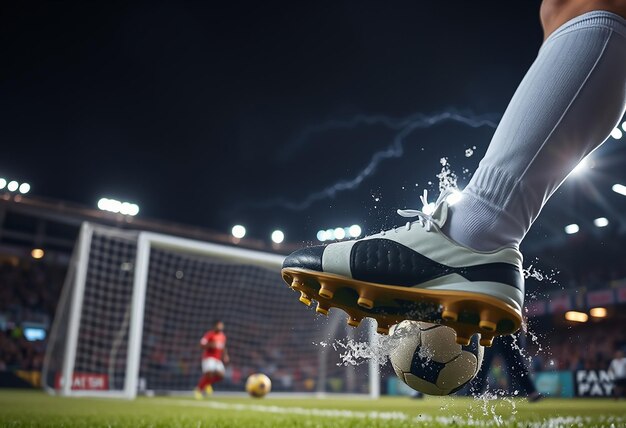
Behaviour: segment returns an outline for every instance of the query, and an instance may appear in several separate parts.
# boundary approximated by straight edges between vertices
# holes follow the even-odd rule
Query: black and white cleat
[[[363,318],[369,317],[378,320],[378,333],[386,334],[390,326],[406,319],[444,324],[456,330],[458,344],[466,345],[475,333],[481,333],[481,345],[490,346],[494,336],[511,334],[521,327],[524,296],[524,280],[522,274],[522,256],[518,249],[506,247],[492,252],[479,252],[463,246],[451,240],[441,230],[446,221],[449,206],[446,200],[448,193],[440,195],[431,214],[416,210],[397,210],[400,215],[418,219],[403,226],[361,239],[301,249],[288,256],[283,263],[282,276],[286,283],[300,294],[300,301],[310,306],[311,299],[318,300],[317,313],[326,314],[331,307],[337,307],[348,313],[348,324],[357,327]],[[421,201],[428,206],[425,193]]]

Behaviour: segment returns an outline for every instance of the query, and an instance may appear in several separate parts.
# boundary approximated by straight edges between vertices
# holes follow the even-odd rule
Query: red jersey
[[[222,332],[217,332],[213,330],[206,332],[200,341],[203,346],[208,344],[210,347],[205,348],[203,352],[202,359],[210,357],[220,360],[222,359],[222,355],[226,344],[226,335]]]

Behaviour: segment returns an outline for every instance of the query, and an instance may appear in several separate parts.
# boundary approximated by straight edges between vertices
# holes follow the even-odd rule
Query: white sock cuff
[[[464,192],[484,201],[489,201],[492,206],[499,207],[504,207],[508,200],[509,196],[513,191],[518,183],[518,179],[512,176],[505,170],[497,166],[491,165],[480,165],[472,178],[470,185],[467,186]]]

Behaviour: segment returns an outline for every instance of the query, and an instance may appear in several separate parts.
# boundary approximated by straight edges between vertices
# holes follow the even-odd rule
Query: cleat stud
[[[316,308],[316,312],[326,316],[328,315],[330,307],[326,306],[324,306],[320,303],[319,302]]]
[[[489,333],[484,333],[479,336],[480,340],[479,341],[480,346],[491,347],[494,339],[494,335],[493,333],[487,334]]]
[[[348,325],[352,327],[357,327],[360,325],[361,319],[356,318],[352,317],[348,317],[347,322]]]
[[[444,321],[452,322],[456,322],[458,319],[458,313],[455,311],[447,309],[443,309],[441,317]]]
[[[301,289],[299,288],[303,285],[302,283],[298,278],[294,277],[291,283],[291,288],[296,290]]]
[[[382,335],[387,335],[389,334],[390,326],[389,324],[381,322],[378,322],[377,331],[376,329],[377,333],[378,333]]]
[[[328,299],[332,299],[334,295],[335,289],[331,286],[327,284],[322,283],[320,289],[318,293],[321,297]]]
[[[479,342],[481,346],[487,347],[491,347],[493,343],[493,337],[489,338],[483,337],[485,338],[481,338]]]
[[[479,326],[484,332],[491,333],[496,331],[497,327],[497,322],[493,322],[493,315],[489,311],[485,310],[480,313],[480,317]]]
[[[365,297],[358,297],[360,298],[356,301],[358,305],[367,309],[371,309],[374,307],[374,303],[373,300],[370,299]]]
[[[457,335],[456,339],[456,343],[463,346],[466,346],[470,344],[470,338],[465,337]]]
[[[300,302],[308,306],[312,305],[311,304],[311,300],[305,293],[301,291],[301,295],[299,299]]]
[[[486,320],[481,320],[479,323],[479,327],[483,330],[487,332],[495,332],[497,327],[497,324],[493,322]]]

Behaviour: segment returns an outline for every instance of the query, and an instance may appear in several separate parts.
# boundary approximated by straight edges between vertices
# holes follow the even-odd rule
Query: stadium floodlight
[[[106,198],[102,198],[97,202],[97,207],[101,210],[110,212],[115,213],[119,213],[123,215],[136,216],[139,212],[139,206],[136,204],[127,202],[123,202],[113,199]]]
[[[20,185],[18,189],[20,193],[25,194],[29,192],[31,188],[30,184],[25,182]]]
[[[322,230],[318,231],[317,236],[318,240],[322,242],[327,241],[339,240],[343,240],[347,238],[358,238],[363,233],[362,228],[358,224],[354,224],[348,227],[339,227],[332,229]]]
[[[608,313],[606,308],[602,307],[593,307],[595,308],[590,309],[589,313],[592,317],[599,318],[606,318]]]
[[[566,226],[565,227],[564,229],[566,234],[574,234],[578,232],[579,232],[580,229],[578,225],[576,224],[570,224]]]
[[[609,222],[610,221],[606,218],[604,217],[601,217],[594,219],[594,224],[595,226],[600,228],[608,226]]]
[[[19,183],[16,181],[12,181],[8,183],[7,188],[8,190],[12,192],[16,191],[19,187]]]
[[[344,229],[339,227],[335,229],[334,230],[333,235],[335,240],[342,240],[346,237],[346,233]]]
[[[34,248],[31,252],[31,254],[32,258],[36,259],[40,259],[44,257],[45,253],[43,249],[39,248]]]
[[[122,202],[114,199],[110,199],[108,203],[109,210],[112,212],[116,213],[120,213],[122,208]]]
[[[617,140],[622,138],[623,134],[623,133],[620,129],[616,127],[611,132],[611,137]]]
[[[108,199],[106,198],[102,198],[98,201],[97,205],[100,210],[107,210],[108,206]]]
[[[624,196],[626,196],[626,186],[625,186],[621,184],[616,184],[612,186],[612,190],[615,192]]]
[[[279,244],[283,242],[285,237],[284,233],[280,230],[276,230],[272,232],[271,237],[271,238],[274,243]]]
[[[350,236],[351,237],[356,238],[360,236],[362,232],[362,228],[358,225],[357,226],[356,224],[349,227],[348,232]]]
[[[7,180],[3,178],[0,178],[0,189],[4,189],[5,188],[7,184]]]
[[[244,226],[238,224],[234,226],[233,226],[231,230],[232,236],[238,239],[239,239],[243,238],[246,234],[246,229]]]
[[[451,206],[457,203],[461,200],[463,196],[461,192],[458,190],[454,189],[446,198],[446,202]]]
[[[131,206],[131,204],[127,202],[123,202],[120,207],[120,213],[124,215],[129,215]]]
[[[589,316],[585,313],[576,311],[569,311],[565,313],[565,319],[569,321],[582,323],[587,322]]]

